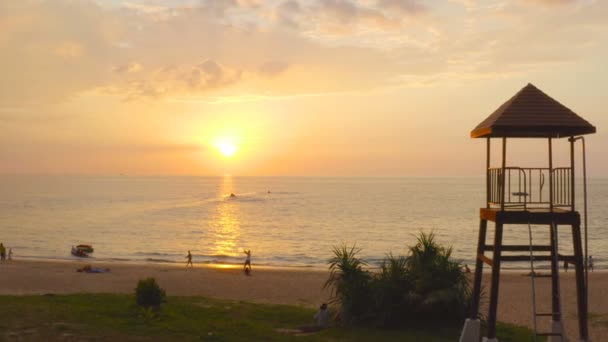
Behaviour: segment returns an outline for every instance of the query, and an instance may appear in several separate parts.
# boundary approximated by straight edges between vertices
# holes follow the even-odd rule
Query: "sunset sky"
[[[0,173],[172,175],[209,175],[412,176],[475,176],[483,174],[485,142],[469,138],[470,131],[529,81],[598,127],[598,133],[587,138],[591,176],[608,176],[608,9],[608,1],[592,0],[267,0],[144,1],[140,0],[54,1],[3,0],[0,7]],[[527,167],[545,163],[546,144],[527,141],[534,149],[519,143],[513,151]]]

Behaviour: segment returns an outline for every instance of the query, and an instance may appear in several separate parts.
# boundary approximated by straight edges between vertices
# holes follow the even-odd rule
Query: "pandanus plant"
[[[370,280],[371,278],[370,273],[362,268],[367,264],[356,256],[361,250],[355,247],[349,248],[345,245],[333,248],[333,256],[329,261],[330,276],[323,287],[331,289],[332,303],[339,307],[339,315],[341,323],[347,325],[353,324],[365,319],[365,316],[371,314]]]
[[[461,270],[460,264],[451,258],[452,248],[439,245],[436,241],[433,233],[421,233],[417,240],[417,244],[410,248],[407,260],[407,267],[411,275],[414,296],[418,312],[423,316],[432,316],[436,318],[442,317],[455,319],[464,317],[468,309],[471,294],[469,280]]]

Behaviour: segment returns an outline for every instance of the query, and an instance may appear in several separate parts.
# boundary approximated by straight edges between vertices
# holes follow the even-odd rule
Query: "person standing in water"
[[[251,271],[251,250],[244,250],[244,253],[247,255],[246,258],[244,265],[244,272],[249,266],[249,271]]]
[[[192,266],[193,268],[192,257],[192,256],[190,251],[189,249],[187,256],[186,255],[187,261],[186,267],[188,267],[189,264],[191,268]]]

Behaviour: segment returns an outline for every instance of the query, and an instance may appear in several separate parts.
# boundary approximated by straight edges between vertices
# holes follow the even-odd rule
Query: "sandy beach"
[[[200,296],[265,303],[288,304],[315,307],[328,299],[329,293],[322,288],[327,276],[327,271],[296,268],[261,268],[254,265],[253,276],[245,277],[240,267],[197,266],[191,270],[179,265],[151,264],[147,265],[91,263],[94,267],[111,268],[109,273],[96,274],[78,273],[76,269],[87,264],[82,262],[16,261],[0,263],[0,294],[9,295],[43,294],[48,293],[61,294],[87,292],[108,293],[132,293],[138,278],[154,277],[170,296]],[[531,286],[529,277],[520,275],[524,272],[506,271],[501,274],[499,308],[499,320],[520,325],[532,326],[531,313]],[[589,310],[592,314],[589,326],[592,339],[600,342],[608,333],[608,273],[598,272],[590,274]],[[576,340],[578,327],[577,323],[574,272],[562,273],[561,282],[562,304],[566,328],[570,339]],[[537,281],[537,295],[538,311],[548,312],[550,305],[550,280],[540,277]],[[489,292],[489,273],[484,280],[485,292]]]

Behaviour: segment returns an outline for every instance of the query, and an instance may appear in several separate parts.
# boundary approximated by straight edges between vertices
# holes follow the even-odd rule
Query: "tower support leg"
[[[488,337],[487,339],[491,341],[496,339],[496,332],[497,312],[499,288],[501,257],[502,243],[503,227],[503,223],[496,222],[494,242],[493,261],[491,280],[491,284],[490,301],[488,319]]]
[[[582,248],[580,226],[580,224],[576,224],[572,226],[575,262],[575,271],[577,294],[578,311],[579,333],[580,341],[589,341],[588,330],[588,312],[586,291],[587,291],[584,278],[584,268]]]
[[[473,289],[472,305],[470,318],[474,319],[478,318],[482,279],[483,261],[480,256],[484,254],[484,249],[486,241],[487,224],[487,220],[481,218],[480,223],[478,242],[476,259]]]
[[[552,222],[550,228],[551,250],[551,273],[552,303],[552,321],[557,322],[561,322],[560,296],[559,281],[559,266],[557,257],[558,249],[558,241],[557,226]]]
[[[459,342],[479,342],[481,333],[481,326],[479,317],[479,307],[481,291],[483,261],[480,256],[483,255],[486,241],[487,223],[487,219],[480,219],[480,224],[476,259],[475,264],[475,271],[473,285],[473,289],[471,307],[471,311],[469,317],[465,322],[460,337]]]

